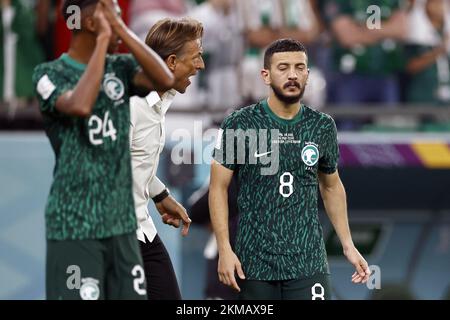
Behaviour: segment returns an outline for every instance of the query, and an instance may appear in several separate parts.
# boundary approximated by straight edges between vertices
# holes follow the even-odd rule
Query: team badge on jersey
[[[301,154],[301,157],[304,163],[308,166],[313,166],[318,162],[319,158],[319,151],[317,147],[315,145],[309,144],[304,147]]]
[[[99,281],[93,278],[83,278],[82,280],[83,284],[80,288],[80,295],[83,301],[84,300],[98,300],[100,295],[100,291],[98,285]]]
[[[124,93],[124,85],[122,81],[120,79],[113,75],[106,75],[104,80],[103,83],[103,88],[108,97],[113,100],[118,100],[123,97]]]

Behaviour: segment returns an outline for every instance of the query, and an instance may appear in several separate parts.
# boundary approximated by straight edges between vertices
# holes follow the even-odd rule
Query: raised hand
[[[99,2],[96,7],[96,9],[93,16],[97,35],[97,38],[104,38],[111,39],[112,35],[112,30],[110,24],[106,18],[104,14],[104,10]]]
[[[119,6],[117,2],[117,0],[100,0],[99,3],[102,7],[105,17],[110,24],[113,30],[115,30],[118,28],[123,27],[124,23],[121,17],[121,11]]]

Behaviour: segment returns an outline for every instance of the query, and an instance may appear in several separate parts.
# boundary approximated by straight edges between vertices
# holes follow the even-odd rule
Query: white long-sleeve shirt
[[[172,102],[176,92],[175,90],[169,90],[160,97],[157,92],[154,91],[144,98],[132,97],[130,101],[130,142],[131,160],[133,176],[133,191],[137,218],[139,226],[137,232],[137,236],[140,241],[146,242],[145,237],[151,242],[157,234],[156,228],[150,215],[148,209],[149,200],[163,191],[166,187],[156,176],[157,169],[160,155],[163,149],[165,141],[165,130],[164,125],[165,119],[165,115]]]

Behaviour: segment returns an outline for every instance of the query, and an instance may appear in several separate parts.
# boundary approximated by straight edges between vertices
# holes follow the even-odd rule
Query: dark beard
[[[275,95],[278,99],[284,103],[289,104],[293,104],[298,103],[303,96],[304,95],[305,87],[301,88],[300,90],[301,90],[299,94],[295,96],[287,96],[282,93],[280,89],[276,87],[271,84],[272,85],[270,85]]]

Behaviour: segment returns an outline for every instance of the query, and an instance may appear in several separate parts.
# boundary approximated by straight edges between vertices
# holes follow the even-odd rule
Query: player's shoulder
[[[231,113],[228,117],[233,118],[237,120],[242,121],[246,119],[248,117],[253,115],[258,109],[259,103],[254,103],[256,104],[253,104],[246,106],[240,108]]]
[[[256,113],[260,113],[261,105],[262,104],[259,102],[246,106],[245,106],[235,110],[227,116],[225,117],[224,122],[226,124],[235,124],[235,126],[239,126],[245,123],[250,119],[254,117]]]
[[[33,77],[34,80],[39,80],[39,78],[48,73],[52,73],[52,75],[56,76],[61,73],[60,72],[64,70],[64,66],[62,61],[61,59],[58,59],[42,63],[38,65],[34,68]]]
[[[304,110],[303,110],[305,117],[310,119],[311,120],[316,122],[320,122],[325,124],[334,125],[334,119],[328,114],[324,113],[309,106],[305,105],[303,105]]]

